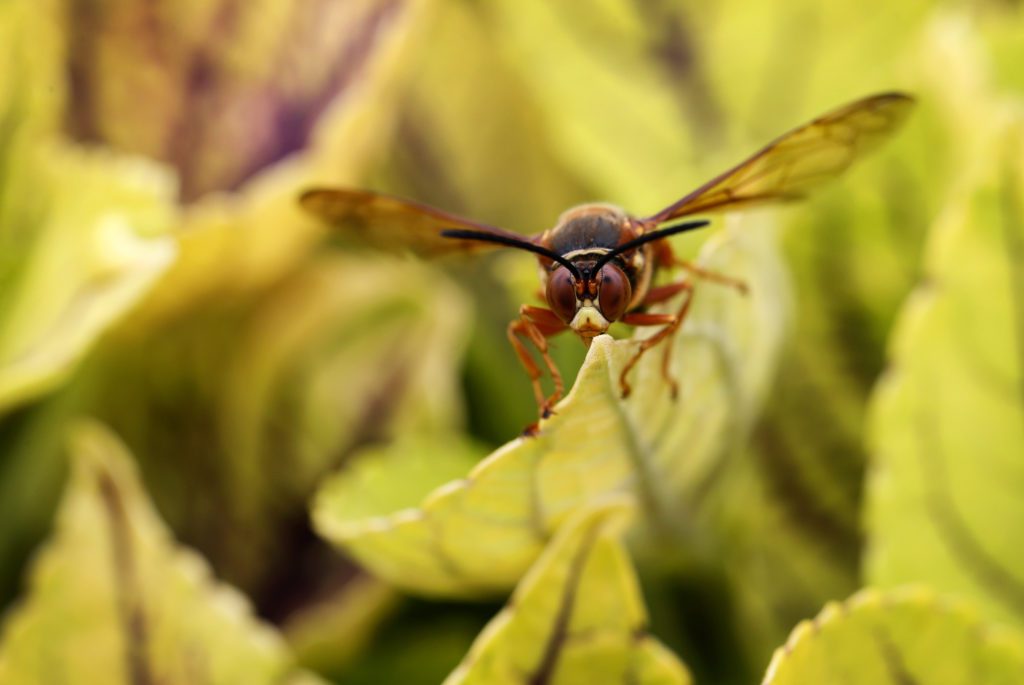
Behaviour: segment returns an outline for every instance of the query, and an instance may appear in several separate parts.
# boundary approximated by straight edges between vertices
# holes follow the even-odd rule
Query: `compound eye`
[[[617,266],[612,264],[607,264],[601,268],[601,275],[598,300],[602,315],[610,322],[618,321],[624,314],[632,298],[630,283],[623,271]]]
[[[576,291],[574,277],[564,266],[560,266],[549,276],[546,293],[546,298],[550,307],[564,322],[569,323],[576,314]]]

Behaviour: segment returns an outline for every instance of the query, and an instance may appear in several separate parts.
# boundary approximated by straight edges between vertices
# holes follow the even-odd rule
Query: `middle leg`
[[[684,297],[676,314],[657,314],[642,312],[627,313],[621,321],[630,325],[639,326],[661,325],[663,328],[650,337],[640,341],[639,349],[622,370],[619,381],[622,398],[628,397],[631,391],[631,387],[628,382],[627,375],[644,354],[663,340],[672,337],[679,328],[684,320],[691,304],[693,295],[693,286],[687,280],[652,289],[644,302],[644,305],[662,301],[678,293],[683,293]],[[668,341],[663,354],[661,367],[662,377],[668,385],[673,399],[678,395],[678,384],[670,372],[672,341]]]
[[[694,263],[680,258],[676,255],[668,241],[660,241],[656,246],[654,254],[658,265],[664,268],[679,268],[698,278],[734,288],[744,295],[749,292],[749,288],[745,281],[738,279],[701,267]]]

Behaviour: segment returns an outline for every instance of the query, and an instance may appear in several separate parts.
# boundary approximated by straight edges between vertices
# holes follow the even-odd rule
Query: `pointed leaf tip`
[[[521,580],[507,606],[485,628],[462,663],[446,680],[444,685],[466,685],[478,683],[517,685],[530,682],[630,682],[645,685],[659,683],[681,685],[691,682],[686,669],[676,657],[646,633],[647,618],[635,573],[619,538],[635,507],[627,496],[610,497],[574,514],[563,526],[547,548]]]
[[[0,646],[0,682],[36,683],[58,681],[71,685],[95,683],[158,682],[167,685],[195,683],[278,683],[292,677],[313,678],[298,672],[279,634],[255,619],[246,599],[235,590],[214,580],[206,563],[193,552],[178,547],[146,497],[126,449],[108,430],[95,423],[82,423],[71,432],[72,472],[56,521],[55,532],[32,567],[28,595],[6,621]]]

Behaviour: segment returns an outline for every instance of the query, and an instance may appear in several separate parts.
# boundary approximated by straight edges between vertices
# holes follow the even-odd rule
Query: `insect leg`
[[[704,269],[691,262],[683,260],[675,259],[673,265],[682,269],[699,278],[720,284],[735,288],[742,294],[745,295],[749,292],[749,288],[746,282],[717,272]]]
[[[691,304],[693,295],[693,287],[689,282],[683,281],[658,288],[652,289],[651,294],[663,299],[680,292],[684,293],[683,301],[675,314],[657,314],[641,312],[628,313],[621,319],[624,323],[636,326],[660,325],[664,327],[650,337],[641,341],[636,354],[627,362],[620,375],[620,388],[623,398],[627,397],[632,390],[626,377],[645,352],[658,344],[667,337],[673,336],[684,320]],[[669,386],[671,395],[674,399],[678,393],[678,384],[671,376],[669,369],[671,358],[672,346],[670,341],[663,354],[661,368],[663,378]],[[645,304],[651,300],[647,297]]]
[[[645,306],[662,302],[672,298],[679,293],[692,287],[690,283],[686,281],[682,281],[674,283],[668,284],[651,288],[644,299],[642,304]],[[633,324],[636,325],[645,325],[643,324]]]
[[[667,241],[660,241],[655,245],[654,257],[659,266],[666,268],[678,267],[684,270],[696,277],[720,284],[735,288],[742,294],[747,294],[749,289],[746,283],[742,280],[730,277],[720,273],[702,268],[689,261],[678,258]]]
[[[552,406],[560,399],[564,391],[564,383],[560,373],[549,353],[547,338],[565,330],[568,326],[551,311],[540,307],[524,305],[520,308],[520,317],[509,324],[508,337],[522,364],[530,377],[541,418],[545,418],[550,415]],[[551,396],[546,398],[540,381],[541,371],[527,350],[524,340],[532,342],[539,352],[551,376],[554,387],[554,391]]]
[[[548,352],[547,338],[566,330],[568,326],[552,311],[545,308],[528,305],[522,305],[520,311],[521,316],[525,316],[532,325],[529,334],[540,352],[551,375],[554,386],[554,394],[548,399],[549,407],[559,400],[564,392],[564,384],[561,374]]]

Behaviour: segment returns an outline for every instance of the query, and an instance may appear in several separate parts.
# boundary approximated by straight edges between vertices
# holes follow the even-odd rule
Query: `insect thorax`
[[[572,208],[562,214],[557,225],[549,231],[546,242],[551,249],[564,256],[593,249],[595,255],[611,249],[623,241],[623,232],[628,226],[628,218],[622,210],[612,205],[590,204]]]

